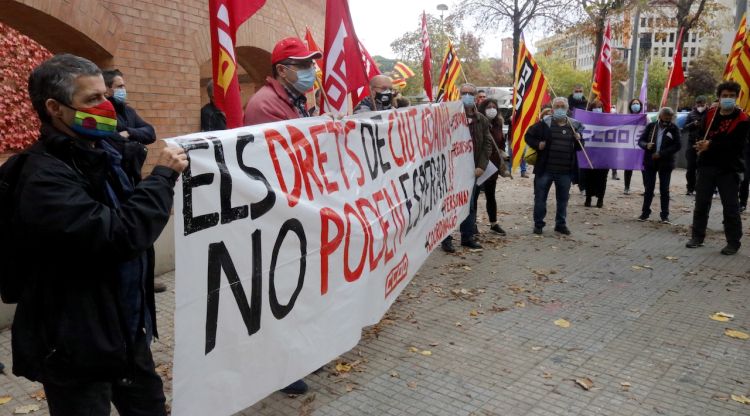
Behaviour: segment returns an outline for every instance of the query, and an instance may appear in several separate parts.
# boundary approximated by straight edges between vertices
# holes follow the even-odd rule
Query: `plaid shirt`
[[[307,99],[305,94],[299,94],[294,91],[290,88],[285,85],[284,84],[284,88],[287,93],[287,99],[290,105],[292,105],[297,111],[300,117],[309,117],[310,115],[307,109]]]

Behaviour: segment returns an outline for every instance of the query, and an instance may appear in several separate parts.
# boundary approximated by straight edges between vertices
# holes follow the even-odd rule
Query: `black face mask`
[[[393,94],[392,92],[376,92],[375,97],[376,101],[380,103],[383,107],[387,107],[391,106],[392,102]]]
[[[671,123],[672,122],[660,121],[659,122],[661,127],[664,128],[668,128]]]

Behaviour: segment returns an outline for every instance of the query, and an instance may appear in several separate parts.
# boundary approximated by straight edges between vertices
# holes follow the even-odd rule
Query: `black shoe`
[[[0,364],[0,373],[4,373],[4,369],[5,367],[1,362]]]
[[[586,196],[585,202],[584,205],[586,207],[591,207],[592,201],[592,197],[590,196]]]
[[[161,293],[166,291],[167,289],[167,287],[165,283],[156,281],[154,283],[154,293]]]
[[[628,195],[630,194],[630,190],[629,188],[625,188],[623,193],[625,194],[623,195]]]
[[[642,214],[638,219],[638,221],[643,222],[647,221],[649,217],[647,214]]]
[[[556,232],[566,235],[570,235],[571,233],[567,226],[556,226],[554,230]]]
[[[740,208],[740,212],[745,212],[747,208],[746,206],[741,206]]]
[[[692,196],[694,195],[694,191],[689,190],[686,192],[686,196]]]
[[[448,253],[454,253],[457,251],[456,250],[452,242],[453,241],[445,241],[441,243],[441,246],[442,250]]]
[[[685,245],[685,247],[690,248],[695,248],[702,247],[704,244],[703,240],[699,240],[695,238],[691,238]]]
[[[542,235],[543,231],[543,228],[541,227],[537,227],[535,226],[533,230],[533,233],[538,235]]]
[[[728,244],[719,252],[723,255],[735,255],[738,251],[740,246],[736,246]]]
[[[665,224],[672,224],[668,217],[663,217],[662,219],[661,217],[660,223]]]
[[[615,180],[620,180],[620,177],[618,176],[613,176],[612,179]]]
[[[603,206],[603,198],[598,198],[597,201],[597,205],[596,203],[597,208],[602,208]]]
[[[480,244],[473,240],[469,240],[471,241],[462,241],[460,245],[471,249],[481,249],[483,248]]]
[[[281,393],[292,395],[301,395],[306,393],[309,389],[308,385],[304,381],[300,379],[300,380],[296,381],[288,386],[280,390]]]
[[[490,228],[490,230],[502,236],[506,236],[507,235],[505,231],[497,224],[493,224]]]

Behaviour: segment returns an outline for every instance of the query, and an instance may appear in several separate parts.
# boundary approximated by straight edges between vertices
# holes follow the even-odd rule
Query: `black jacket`
[[[108,98],[115,108],[117,115],[117,132],[126,131],[129,133],[128,139],[146,145],[154,143],[156,139],[156,135],[153,126],[143,120],[133,108],[124,103],[119,103],[111,97]]]
[[[571,114],[574,109],[578,109],[585,110],[587,109],[588,104],[587,100],[585,96],[580,100],[574,98],[573,94],[570,94],[568,98],[569,107]]]
[[[219,108],[215,106],[213,102],[210,102],[201,108],[201,118],[200,127],[201,131],[205,131],[226,130],[226,118],[224,113]]]
[[[551,130],[550,126],[553,121],[552,116],[548,116],[530,127],[526,133],[524,138],[528,146],[529,146],[537,151],[537,160],[534,169],[534,175],[540,175],[545,173],[549,156],[549,152],[551,140]],[[577,151],[582,150],[583,141],[573,140],[572,144],[575,150],[572,154],[572,165],[571,173],[577,172],[578,168],[577,155]],[[580,122],[572,118],[568,118],[569,122],[580,135],[584,128]],[[539,143],[546,142],[544,150],[539,150]]]
[[[707,150],[698,155],[697,168],[709,166],[742,173],[745,169],[743,158],[744,151],[750,130],[750,121],[747,115],[738,109],[726,116],[717,113],[715,119],[712,114],[718,109],[712,108],[707,113],[701,131],[702,136],[711,123],[710,130],[707,136],[710,144]]]
[[[684,130],[688,132],[688,145],[692,147],[696,142],[697,140],[702,139],[701,132],[707,111],[701,113],[694,109],[693,108],[688,115],[686,119]]]
[[[127,340],[118,288],[118,264],[147,252],[149,268],[144,284],[146,305],[150,310],[155,335],[156,329],[153,284],[153,245],[168,221],[173,200],[173,188],[177,175],[173,170],[160,166],[136,186],[133,195],[122,201],[120,209],[111,208],[107,203],[105,181],[109,171],[105,151],[89,147],[80,140],[68,137],[47,125],[43,125],[40,139],[32,146],[11,199],[13,211],[10,231],[19,252],[15,260],[24,263],[24,286],[16,310],[12,327],[13,373],[31,380],[64,384],[77,381],[112,380],[129,375],[132,354]]]
[[[655,161],[653,158],[654,153],[656,153],[656,147],[658,131],[654,131],[658,124],[658,120],[647,125],[638,142],[639,147],[644,148],[644,168],[656,168],[664,166],[668,166],[673,169],[675,165],[675,156],[681,147],[679,128],[674,123],[670,123],[666,130],[663,134],[662,143],[659,153],[659,158]],[[650,151],[646,146],[653,140],[654,146]]]

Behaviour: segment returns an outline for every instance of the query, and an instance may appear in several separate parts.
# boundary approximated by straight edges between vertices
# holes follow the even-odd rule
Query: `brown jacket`
[[[490,132],[490,122],[485,116],[477,111],[475,111],[473,115],[466,114],[469,121],[469,128],[473,143],[474,153],[475,168],[479,168],[486,170],[489,160],[489,158],[494,148],[492,144],[493,139]]]

